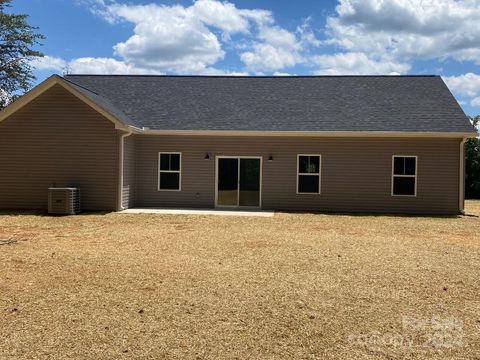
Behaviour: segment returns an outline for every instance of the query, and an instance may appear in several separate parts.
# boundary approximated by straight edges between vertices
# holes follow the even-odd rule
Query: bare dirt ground
[[[34,214],[0,215],[0,359],[66,358],[103,359],[139,358],[144,359],[177,358],[213,359],[222,358],[302,359],[431,358],[480,359],[480,201],[467,201],[467,217],[414,217],[359,215],[277,214],[271,218],[167,215],[87,214],[71,217],[50,217]]]

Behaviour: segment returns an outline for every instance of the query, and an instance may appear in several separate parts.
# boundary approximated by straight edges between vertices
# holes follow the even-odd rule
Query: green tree
[[[470,138],[466,140],[465,147],[465,154],[466,158],[465,171],[465,194],[466,198],[480,198],[480,138]],[[480,124],[480,115],[470,118],[474,126],[478,127]]]
[[[0,0],[0,109],[1,109],[23,92],[27,91],[32,85],[34,78],[30,62],[35,57],[42,57],[42,53],[33,49],[36,45],[40,45],[39,41],[45,37],[36,32],[37,28],[30,25],[27,22],[28,15],[7,13],[6,10],[10,6],[11,0]]]

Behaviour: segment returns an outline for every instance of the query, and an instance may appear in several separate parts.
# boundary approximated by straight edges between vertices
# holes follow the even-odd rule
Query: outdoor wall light
[[[208,153],[206,153],[204,159],[205,160],[210,160],[210,154]]]
[[[274,161],[273,160],[273,155],[269,155],[268,160],[270,162]]]

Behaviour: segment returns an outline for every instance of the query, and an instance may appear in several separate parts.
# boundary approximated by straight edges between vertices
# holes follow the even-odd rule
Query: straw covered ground
[[[249,358],[323,359],[334,358],[480,358],[480,201],[469,201],[466,208],[470,216],[454,217],[414,217],[362,215],[278,214],[270,218],[171,215],[87,214],[71,217],[50,217],[34,214],[0,215],[0,359],[58,358],[107,359],[137,358],[144,359],[179,358],[186,359]]]

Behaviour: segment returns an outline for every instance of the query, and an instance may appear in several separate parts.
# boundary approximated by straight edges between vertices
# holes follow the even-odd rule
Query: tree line
[[[480,137],[466,139],[465,148],[465,197],[468,198],[480,199]],[[480,125],[480,115],[473,117],[469,117],[473,125],[478,129]]]

